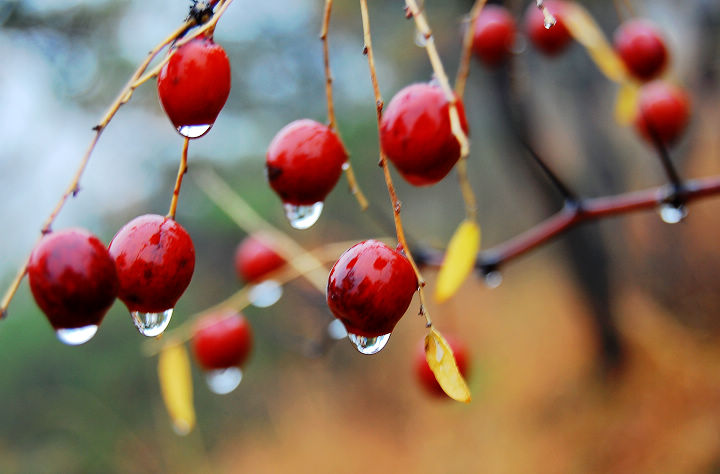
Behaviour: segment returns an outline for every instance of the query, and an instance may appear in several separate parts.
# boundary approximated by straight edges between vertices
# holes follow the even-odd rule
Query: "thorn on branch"
[[[80,189],[79,185],[76,185],[71,192],[73,198],[77,197],[80,191]]]

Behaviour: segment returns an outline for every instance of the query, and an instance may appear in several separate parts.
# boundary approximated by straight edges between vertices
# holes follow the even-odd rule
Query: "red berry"
[[[487,66],[497,66],[510,56],[515,37],[515,23],[513,18],[506,8],[496,5],[487,5],[482,10],[476,21],[472,47],[474,54],[484,62]]]
[[[303,119],[292,122],[279,131],[272,141],[267,151],[266,162],[267,175],[270,185],[285,203],[295,205],[309,205],[323,201],[336,184],[342,172],[342,167],[347,159],[347,154],[343,145],[334,131],[327,126],[309,119]]]
[[[366,240],[355,245],[342,254],[331,270],[329,277],[327,291],[327,302],[332,312],[345,326],[348,332],[355,335],[372,338],[391,333],[396,324],[406,311],[417,288],[417,279],[413,269],[407,258],[399,252],[376,240]]]
[[[616,50],[631,74],[641,81],[647,81],[656,77],[661,73],[667,64],[668,54],[664,40],[654,24],[645,20],[632,20],[621,25],[615,33],[614,38],[614,45]]]
[[[429,394],[440,397],[447,397],[435,378],[434,374],[427,363],[424,341],[421,341],[416,352],[414,364],[415,372],[416,377],[422,388],[426,390]],[[445,338],[453,352],[458,369],[463,378],[467,376],[469,372],[469,359],[467,347],[462,341],[454,337],[445,335]]]
[[[118,294],[118,279],[115,265],[104,245],[97,237],[82,229],[70,229],[51,233],[42,238],[31,254],[28,265],[28,272],[30,287],[35,300],[55,329],[59,330],[99,325]],[[73,341],[62,339],[68,343],[81,343],[87,340]]]
[[[247,282],[254,282],[261,281],[265,275],[279,268],[285,264],[285,260],[267,245],[263,242],[262,237],[252,235],[245,238],[237,247],[234,258],[235,268],[239,278]]]
[[[643,138],[650,142],[654,142],[653,136],[665,144],[670,144],[678,139],[688,124],[690,113],[690,101],[685,91],[679,87],[660,81],[654,81],[643,86],[640,92],[638,111],[635,121],[636,128]]]
[[[190,138],[196,138],[205,134],[213,124],[228,98],[231,82],[231,72],[229,60],[223,48],[215,43],[208,37],[197,37],[175,49],[169,60],[163,67],[158,76],[158,94],[164,110],[180,134]]]
[[[120,229],[111,242],[109,248],[110,255],[114,258],[117,268],[120,281],[119,297],[126,305],[131,312],[150,313],[157,313],[172,309],[189,284],[194,270],[195,260],[194,246],[189,235],[175,220],[164,216],[148,214],[135,218]]]
[[[536,7],[535,2],[531,2],[528,6],[525,15],[525,30],[532,43],[541,51],[547,55],[551,56],[556,55],[563,51],[570,43],[572,39],[570,32],[564,24],[562,18],[564,10],[567,7],[566,2],[559,0],[546,0],[545,5],[550,13],[556,18],[556,24],[547,29],[545,26],[545,18],[542,11]]]
[[[424,82],[407,86],[396,94],[390,102],[383,116],[381,123],[380,139],[382,148],[388,158],[408,182],[417,186],[434,184],[446,176],[460,157],[460,145],[452,132],[449,114],[449,105],[444,93],[439,87]],[[462,102],[458,100],[457,107],[462,129],[468,134],[468,128]]]
[[[251,328],[244,316],[233,311],[227,311],[207,315],[199,320],[195,326],[192,341],[193,351],[198,362],[205,370],[214,370],[232,367],[239,367],[243,365],[251,352],[253,339]]]

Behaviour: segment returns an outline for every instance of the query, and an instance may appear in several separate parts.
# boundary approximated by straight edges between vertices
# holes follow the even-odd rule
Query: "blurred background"
[[[450,302],[429,308],[440,331],[464,339],[471,351],[473,403],[464,405],[427,396],[414,379],[413,361],[425,331],[415,301],[383,351],[371,357],[361,355],[346,341],[322,345],[331,316],[321,295],[303,280],[292,283],[275,307],[244,311],[255,331],[256,346],[239,389],[223,397],[208,392],[199,368],[193,367],[198,427],[186,438],[175,435],[159,394],[155,358],[143,355],[143,342],[120,301],[109,311],[96,337],[80,348],[59,344],[24,282],[0,330],[0,472],[486,472],[511,473],[598,472],[720,472],[720,299],[719,200],[707,199],[692,205],[686,221],[669,226],[654,213],[628,215],[588,224],[504,267],[502,285],[490,290],[476,274]],[[231,95],[210,134],[190,144],[190,170],[181,192],[177,218],[196,242],[197,262],[193,281],[177,307],[170,328],[240,289],[231,258],[244,233],[208,199],[192,178],[194,167],[212,166],[260,213],[307,248],[390,235],[392,210],[378,166],[374,101],[363,46],[358,3],[336,0],[329,34],[339,129],[372,208],[361,214],[343,179],[328,198],[320,221],[306,232],[291,229],[264,177],[264,151],[276,132],[295,118],[326,119],[320,32],[322,0],[234,1],[218,24],[215,38],[227,51],[234,69]],[[0,284],[3,292],[33,246],[42,223],[69,182],[101,116],[150,49],[183,21],[189,7],[186,0],[0,0],[0,43],[4,62],[0,70]],[[512,64],[493,72],[473,60],[465,102],[471,133],[470,179],[478,196],[484,248],[489,248],[531,227],[563,206],[561,198],[531,162],[517,137],[524,137],[581,196],[602,196],[664,184],[665,177],[652,149],[612,119],[617,86],[604,78],[577,43],[552,60],[534,51],[520,31]],[[86,227],[107,242],[122,225],[139,214],[167,212],[182,142],[161,109],[152,83],[138,89],[105,131],[81,183],[81,193],[67,205],[53,228]],[[720,174],[718,70],[720,63],[720,4],[712,0],[631,2],[638,15],[656,21],[668,40],[672,64],[666,76],[686,86],[693,101],[692,121],[684,138],[670,152],[683,178]],[[415,24],[404,19],[403,1],[369,2],[380,89],[386,101],[408,83],[430,80],[432,73],[424,50],[415,44]],[[465,213],[454,173],[432,188],[413,188],[395,174],[408,235],[419,248],[442,248]],[[425,1],[425,8],[447,70],[454,77],[469,0]],[[621,21],[611,1],[582,1],[609,37]],[[519,24],[529,1],[507,1]],[[424,270],[432,289],[436,270]]]

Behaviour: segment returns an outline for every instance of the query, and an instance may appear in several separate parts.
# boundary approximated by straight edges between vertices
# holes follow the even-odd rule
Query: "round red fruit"
[[[685,91],[679,87],[660,81],[654,81],[643,86],[640,92],[637,115],[635,121],[636,128],[643,138],[652,143],[656,139],[665,144],[671,144],[679,138],[686,128],[690,115],[690,101]]]
[[[285,264],[285,260],[267,245],[263,241],[261,236],[250,235],[243,240],[237,247],[234,258],[235,268],[239,278],[247,282],[257,282],[262,280],[264,276],[280,268]]]
[[[668,54],[665,42],[660,33],[653,23],[645,20],[632,20],[622,24],[614,34],[614,45],[617,52],[632,75],[642,81],[648,81],[658,76],[664,69],[668,61]]]
[[[514,43],[516,29],[514,19],[507,9],[501,6],[495,5],[487,5],[481,11],[476,21],[472,45],[473,53],[488,66],[496,66],[500,64],[510,56],[512,47]]]
[[[118,231],[109,246],[109,253],[115,261],[120,282],[119,298],[123,301],[131,312],[150,313],[157,313],[172,309],[189,284],[194,270],[195,260],[194,246],[189,235],[175,220],[164,216],[148,214],[135,218]]]
[[[342,172],[342,166],[347,160],[347,154],[343,145],[334,131],[327,126],[309,119],[302,119],[292,122],[281,129],[273,139],[267,151],[266,162],[267,176],[271,187],[280,197],[284,203],[296,205],[308,205],[323,201],[336,184]]]
[[[545,18],[543,12],[537,8],[535,2],[531,2],[528,6],[525,15],[525,27],[527,35],[536,48],[547,55],[552,56],[556,55],[563,51],[570,43],[572,39],[570,32],[564,24],[562,18],[564,10],[567,6],[566,2],[558,0],[546,0],[545,5],[557,22],[549,28],[545,28]]]
[[[437,381],[432,371],[427,362],[425,350],[424,341],[421,341],[415,354],[414,367],[415,376],[422,388],[432,395],[440,397],[447,397]],[[446,341],[450,346],[453,352],[458,369],[461,375],[465,377],[469,374],[470,364],[467,347],[461,340],[451,336],[445,336]]]
[[[327,302],[332,312],[345,326],[348,332],[355,335],[372,338],[391,333],[396,324],[406,311],[417,288],[417,278],[409,261],[402,253],[376,240],[366,240],[355,245],[346,251],[335,264],[330,272],[327,290]]]
[[[460,157],[460,145],[452,132],[449,114],[449,104],[444,93],[439,87],[424,82],[407,86],[396,94],[389,103],[381,122],[380,139],[382,148],[387,157],[409,183],[417,186],[434,184],[446,176]],[[462,129],[468,134],[468,128],[462,101],[456,103]]]
[[[199,365],[206,370],[215,370],[242,366],[246,361],[251,351],[253,340],[251,328],[244,316],[234,311],[227,311],[207,315],[199,320],[195,326],[192,341],[193,352]]]
[[[231,84],[231,72],[229,60],[223,48],[215,43],[208,37],[197,37],[175,49],[167,62],[162,68],[158,76],[158,94],[165,112],[179,133],[189,138],[196,138],[205,134],[213,124],[228,98]]]
[[[97,237],[82,229],[70,229],[51,233],[42,238],[31,254],[28,265],[28,272],[30,287],[35,300],[56,330],[82,327],[99,324],[117,296],[119,284],[115,265],[104,245]]]

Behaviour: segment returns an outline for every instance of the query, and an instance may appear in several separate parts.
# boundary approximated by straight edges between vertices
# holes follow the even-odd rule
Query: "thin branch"
[[[188,167],[187,166],[188,148],[190,139],[186,137],[184,139],[183,146],[179,168],[169,210],[167,217],[168,217],[174,220],[175,218],[180,190],[184,176],[187,172]]]
[[[531,146],[528,142],[521,138],[518,139],[522,145],[527,151],[546,177],[550,180],[553,185],[560,193],[566,202],[572,202],[577,203],[579,200],[578,195],[569,188]]]
[[[455,92],[459,99],[463,98],[467,81],[472,53],[472,49],[473,37],[475,32],[477,20],[487,0],[476,0],[470,12],[463,40],[463,44],[460,62],[456,76],[455,85]]]

